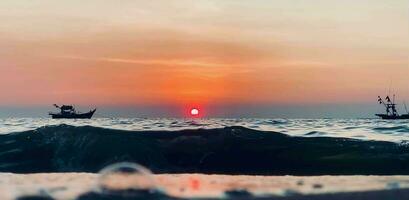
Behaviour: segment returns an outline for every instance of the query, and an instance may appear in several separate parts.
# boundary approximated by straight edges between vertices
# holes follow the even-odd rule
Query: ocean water
[[[36,118],[12,118],[0,120],[0,172],[29,173],[68,172],[96,172],[108,165],[121,162],[129,162],[141,164],[156,173],[186,173],[284,175],[409,175],[409,151],[408,138],[409,132],[408,121],[386,121],[375,119],[155,119],[97,118],[90,120],[59,120]]]
[[[239,126],[260,131],[272,131],[287,134],[292,136],[311,137],[338,137],[365,140],[387,141],[401,143],[409,140],[409,120],[398,120],[362,119],[246,119],[224,119],[220,118],[210,119],[190,119],[142,118],[97,118],[89,120],[58,120],[46,118],[4,118],[0,120],[0,135],[32,130],[42,127],[59,125],[64,124],[74,126],[89,126],[109,129],[133,131],[176,131],[188,129],[211,129],[235,126]]]

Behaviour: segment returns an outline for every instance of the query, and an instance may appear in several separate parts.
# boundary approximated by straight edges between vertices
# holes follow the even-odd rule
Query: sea
[[[45,118],[2,118],[0,122],[0,186],[0,191],[16,191],[8,184],[24,185],[28,182],[53,175],[59,177],[46,180],[49,182],[65,180],[64,184],[84,179],[90,181],[95,179],[95,175],[103,176],[107,169],[111,170],[118,166],[139,166],[159,176],[171,177],[183,174],[188,177],[195,174],[210,174],[227,175],[231,177],[242,177],[246,175],[283,176],[321,177],[322,175],[334,177],[345,175],[361,176],[388,175],[409,175],[409,121],[405,120],[388,121],[377,119],[254,119],[250,118],[236,119],[217,118],[201,119],[155,118],[98,118],[87,120],[60,120]],[[69,191],[70,187],[64,185],[63,190]],[[19,178],[18,173],[28,178]],[[119,195],[128,194],[126,190]],[[25,196],[30,193],[19,192]],[[40,174],[33,178],[31,174]],[[115,184],[122,180],[114,180]],[[99,199],[91,197],[83,199]],[[47,191],[47,195],[54,192]]]
[[[283,133],[291,136],[310,137],[335,137],[348,138],[362,140],[372,140],[396,142],[397,143],[409,141],[409,120],[392,120],[370,119],[282,119],[278,118],[274,119],[245,118],[239,119],[217,118],[202,119],[164,118],[103,118],[72,120],[55,119],[45,118],[0,118],[0,135],[33,130],[44,127],[50,127],[64,124],[78,127],[89,126],[107,129],[134,131],[177,131],[191,129],[212,129],[236,126],[262,131],[269,131]]]
[[[97,172],[107,165],[122,162],[131,162],[141,164],[156,173],[205,173],[228,174],[283,175],[381,175],[409,174],[409,124],[407,120],[388,121],[377,119],[219,119],[200,119],[98,118],[87,120],[59,120],[44,118],[8,118],[0,120],[0,172],[29,173],[56,172]]]

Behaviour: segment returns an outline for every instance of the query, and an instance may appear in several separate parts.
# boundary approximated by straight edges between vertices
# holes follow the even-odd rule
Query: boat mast
[[[395,93],[392,97],[392,102],[388,95],[386,98],[386,99],[388,102],[387,104],[390,109],[392,109],[392,116],[396,116],[398,115],[398,111],[396,110],[395,97]]]
[[[397,116],[398,114],[396,107],[395,100],[395,94],[393,94],[393,100],[391,105],[392,107],[392,111],[394,116]]]

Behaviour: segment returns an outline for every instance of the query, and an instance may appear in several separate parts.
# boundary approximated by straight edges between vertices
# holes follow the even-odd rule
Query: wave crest
[[[7,172],[27,173],[36,172],[95,172],[107,165],[118,162],[135,162],[146,166],[156,173],[207,173],[240,174],[259,174],[280,175],[284,174],[301,175],[340,174],[409,174],[409,146],[390,142],[372,141],[366,141],[342,138],[318,137],[311,138],[301,137],[292,137],[278,132],[259,131],[237,126],[212,129],[201,129],[174,131],[128,131],[85,126],[56,125],[43,127],[30,131],[9,134],[0,136],[0,171]]]

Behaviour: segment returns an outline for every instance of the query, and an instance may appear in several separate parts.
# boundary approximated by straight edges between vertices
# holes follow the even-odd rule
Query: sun
[[[199,110],[197,108],[193,108],[190,110],[190,114],[193,116],[198,116],[199,114]]]

